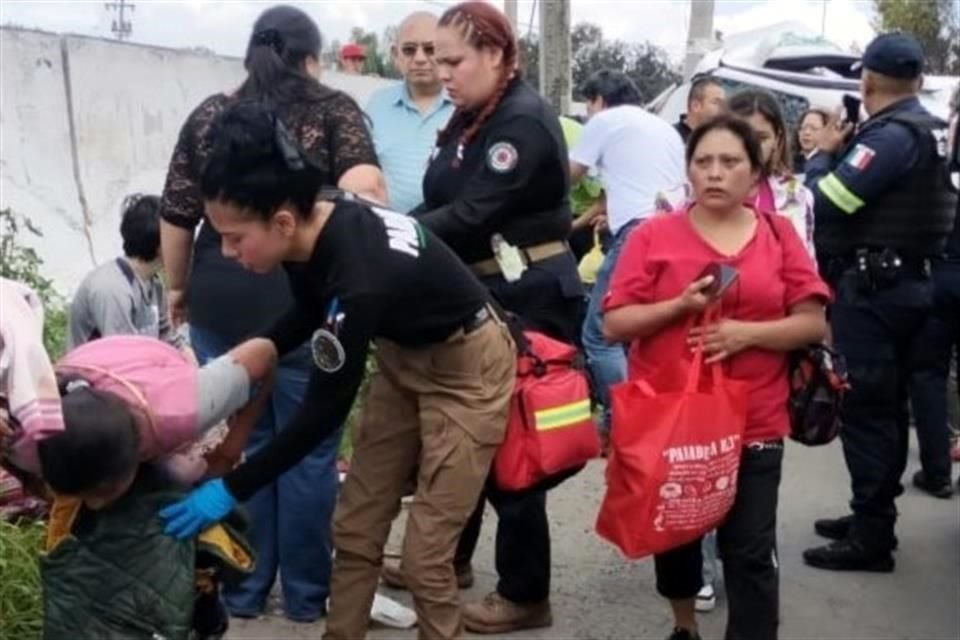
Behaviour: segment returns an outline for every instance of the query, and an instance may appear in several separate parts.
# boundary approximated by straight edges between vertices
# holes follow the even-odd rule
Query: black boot
[[[832,540],[843,540],[847,538],[853,521],[853,515],[847,515],[833,519],[819,519],[815,521],[814,526],[815,532],[822,537]]]
[[[701,640],[701,637],[695,632],[690,631],[686,629],[676,628],[666,640]]]
[[[848,538],[825,546],[806,550],[802,556],[808,565],[818,568],[836,571],[861,571],[887,573],[893,572],[895,565],[894,559],[891,552],[868,549],[859,542]]]
[[[913,477],[913,485],[919,489],[934,497],[945,499],[951,498],[953,494],[953,488],[949,477],[945,478],[928,478],[924,471],[920,470],[915,473]]]
[[[848,537],[853,521],[853,515],[848,515],[833,519],[819,519],[815,521],[814,526],[815,532],[822,537],[832,540],[844,540]],[[892,550],[897,550],[898,546],[898,539],[895,535],[892,540]]]

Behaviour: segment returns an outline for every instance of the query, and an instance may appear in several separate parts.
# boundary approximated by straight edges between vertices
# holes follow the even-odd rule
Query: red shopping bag
[[[698,349],[683,381],[681,376],[665,374],[654,379],[629,381],[611,388],[613,419],[611,455],[607,466],[607,487],[596,525],[599,535],[614,544],[629,558],[639,558],[671,549],[695,540],[721,523],[734,502],[746,415],[746,385],[725,377],[719,364],[703,365],[703,351]],[[705,368],[709,375],[700,375]]]
[[[566,473],[575,472],[591,459],[599,456],[600,446],[596,427],[592,418],[589,384],[575,347],[535,332],[528,331],[523,334],[524,344],[520,345],[515,389],[512,397],[506,435],[494,458],[493,471],[496,484],[501,489],[511,491],[524,490]]]

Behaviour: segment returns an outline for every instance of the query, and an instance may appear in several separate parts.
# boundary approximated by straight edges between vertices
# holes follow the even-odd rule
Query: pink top
[[[760,180],[757,185],[757,192],[754,199],[753,208],[757,211],[765,213],[777,213],[774,194],[769,180]]]
[[[147,460],[166,455],[194,442],[198,434],[197,368],[180,351],[157,339],[148,337],[119,335],[105,337],[83,344],[63,357],[56,367],[58,373],[79,376],[91,384],[93,388],[117,394],[129,403],[146,410],[149,420],[141,423],[141,458]]]

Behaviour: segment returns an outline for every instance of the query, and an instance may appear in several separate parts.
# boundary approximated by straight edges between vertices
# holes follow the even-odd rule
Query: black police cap
[[[922,47],[918,41],[910,35],[900,32],[894,32],[881,35],[875,38],[867,47],[860,62],[854,64],[853,70],[858,70],[862,68],[893,78],[913,79],[919,77],[923,71],[925,57]]]

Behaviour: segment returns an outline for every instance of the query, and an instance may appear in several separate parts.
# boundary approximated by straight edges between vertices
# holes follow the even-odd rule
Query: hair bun
[[[251,43],[255,46],[267,46],[274,50],[278,55],[282,55],[285,45],[282,37],[279,31],[271,28],[255,32],[252,36]]]

